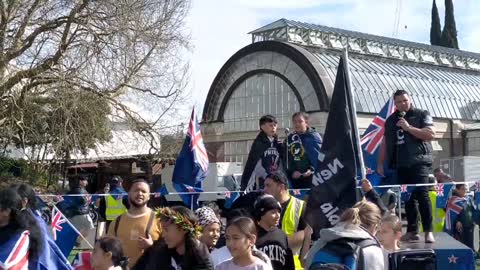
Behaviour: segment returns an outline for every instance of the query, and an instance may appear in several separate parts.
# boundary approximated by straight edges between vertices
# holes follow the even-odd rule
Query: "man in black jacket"
[[[276,134],[277,126],[277,121],[275,117],[271,115],[263,115],[259,121],[260,131],[253,143],[251,147],[247,161],[242,175],[241,184],[241,190],[248,192],[255,190],[263,189],[263,181],[268,174],[277,172],[283,170],[282,163],[283,147]]]
[[[396,169],[399,183],[402,184],[419,184],[428,183],[428,176],[431,172],[433,160],[432,151],[432,146],[430,141],[434,139],[435,133],[433,129],[433,121],[428,111],[418,109],[413,107],[409,94],[404,90],[397,90],[394,94],[394,100],[397,111],[387,118],[385,125],[385,138],[379,153],[377,173],[383,176],[383,168],[384,160],[388,160],[391,167]],[[427,187],[416,187],[405,205],[408,224],[407,229],[407,234],[403,236],[402,240],[407,241],[416,241],[421,239],[418,233],[418,214],[417,203],[420,212],[423,228],[425,232],[425,242],[432,243],[435,241],[432,233],[432,210]]]

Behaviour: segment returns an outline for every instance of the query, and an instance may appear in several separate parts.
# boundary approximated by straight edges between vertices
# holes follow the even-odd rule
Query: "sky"
[[[184,112],[187,116],[193,104],[197,107],[200,115],[211,84],[223,64],[237,51],[251,43],[251,36],[246,33],[282,18],[340,28],[423,43],[429,43],[432,0],[427,0],[192,0],[192,7],[186,22],[186,26],[191,35],[192,50],[187,53],[186,59],[191,63],[189,90],[190,101],[185,104]],[[480,53],[480,17],[476,14],[480,9],[480,0],[458,0],[454,2],[456,24],[460,49]],[[444,19],[444,0],[437,0],[442,28]],[[396,12],[399,9],[398,35],[393,37]]]

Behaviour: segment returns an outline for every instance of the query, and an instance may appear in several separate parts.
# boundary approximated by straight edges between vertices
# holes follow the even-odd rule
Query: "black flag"
[[[337,223],[343,210],[354,205],[356,201],[356,183],[357,167],[360,163],[358,149],[358,138],[356,131],[356,115],[354,110],[353,101],[349,87],[343,58],[341,58],[338,68],[325,131],[324,140],[318,158],[318,162],[312,182],[313,184],[312,190],[309,196],[305,215],[307,223],[312,227],[314,232],[318,233],[319,229],[331,227]]]

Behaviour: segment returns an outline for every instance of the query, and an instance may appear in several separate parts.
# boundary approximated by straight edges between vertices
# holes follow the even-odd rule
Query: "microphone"
[[[400,118],[404,118],[406,114],[407,113],[403,111],[399,111],[398,113],[398,117]]]
[[[290,132],[290,129],[289,128],[285,128],[285,130],[284,131],[286,136],[288,136]]]

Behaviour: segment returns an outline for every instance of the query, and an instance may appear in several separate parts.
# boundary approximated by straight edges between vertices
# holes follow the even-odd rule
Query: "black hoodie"
[[[257,238],[256,245],[257,249],[263,252],[270,258],[273,270],[294,270],[295,268],[293,256],[292,252],[288,245],[288,240],[286,235],[283,231],[276,227],[273,231],[266,231],[261,227],[257,225]]]
[[[241,190],[251,191],[256,189],[263,188],[263,183],[261,182],[259,187],[254,186],[256,177],[263,179],[269,174],[282,170],[282,159],[284,152],[281,142],[279,142],[277,137],[274,137],[272,141],[268,137],[262,130],[252,144],[242,176],[241,185]]]

